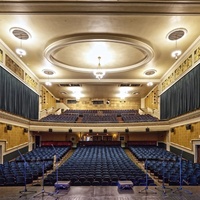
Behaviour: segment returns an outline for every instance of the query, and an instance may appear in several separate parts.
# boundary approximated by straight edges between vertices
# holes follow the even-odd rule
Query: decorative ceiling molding
[[[137,55],[132,61],[131,65],[126,66],[127,63],[124,63],[122,67],[109,67],[102,69],[107,73],[112,73],[128,71],[137,68],[146,64],[150,62],[154,56],[154,52],[152,48],[146,43],[136,38],[125,35],[113,34],[108,34],[100,33],[98,34],[86,34],[72,35],[56,41],[47,46],[44,52],[46,59],[54,65],[73,71],[88,73],[92,73],[95,68],[87,68],[81,67],[85,64],[84,61],[85,61],[83,56],[85,52],[83,51],[81,55],[77,55],[78,57],[82,57],[82,61],[81,66],[72,66],[67,63],[65,50],[71,46],[76,45],[77,50],[78,49],[77,45],[82,45],[83,43],[86,47],[95,43],[110,44],[115,44],[121,46],[118,48],[113,49],[116,59],[119,54],[122,54],[121,45],[123,45],[124,49],[131,47],[133,53],[132,57],[134,57],[134,53]],[[116,65],[117,60],[111,65]],[[64,51],[64,54],[59,52]],[[68,56],[70,53],[68,51]]]
[[[200,14],[200,3],[198,0],[184,1],[176,0],[172,1],[166,0],[156,0],[158,1],[144,0],[139,1],[137,0],[128,0],[123,2],[115,1],[101,1],[97,2],[93,1],[57,1],[53,0],[49,1],[40,1],[42,0],[34,1],[15,1],[5,0],[0,2],[0,13],[5,14],[15,13],[16,14],[88,14],[132,14],[130,15],[137,14],[151,14],[158,15],[177,14],[192,15],[190,14],[196,15]]]

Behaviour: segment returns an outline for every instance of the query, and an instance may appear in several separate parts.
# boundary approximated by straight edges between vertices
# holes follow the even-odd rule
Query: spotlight
[[[146,132],[150,132],[150,130],[147,126],[146,131]]]
[[[125,128],[125,132],[128,133],[129,131],[128,127],[126,130]]]

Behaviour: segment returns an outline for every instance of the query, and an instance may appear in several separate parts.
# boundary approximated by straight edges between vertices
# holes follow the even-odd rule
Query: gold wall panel
[[[12,125],[12,130],[6,130],[6,124],[0,124],[0,140],[5,140],[6,142],[6,151],[9,150],[10,150],[15,147],[17,147],[28,142],[28,133],[24,133],[24,128],[15,126]]]
[[[56,108],[56,100],[49,92],[46,88],[42,86],[41,94],[42,102],[41,101],[42,106],[42,110],[52,108],[52,107]]]
[[[157,85],[145,99],[145,107],[148,108],[146,107],[153,109],[158,109],[158,87]]]
[[[170,142],[171,142],[178,145],[188,149],[192,150],[193,147],[192,144],[191,140],[198,139],[200,139],[199,137],[200,135],[200,122],[192,124],[191,125],[191,130],[186,130],[186,126],[182,126],[176,127],[174,128],[174,132],[171,132],[170,135]]]

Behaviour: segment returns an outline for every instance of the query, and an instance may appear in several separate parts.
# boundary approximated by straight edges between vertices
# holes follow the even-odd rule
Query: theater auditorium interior
[[[101,1],[93,0],[66,0],[54,1],[5,0],[0,2],[0,23],[1,27],[0,36],[0,200],[18,199],[105,200],[134,200],[155,199],[178,200],[200,199],[199,187],[200,183],[200,30],[198,25],[200,18],[200,2],[196,0],[185,1],[179,0],[117,0],[107,0]]]

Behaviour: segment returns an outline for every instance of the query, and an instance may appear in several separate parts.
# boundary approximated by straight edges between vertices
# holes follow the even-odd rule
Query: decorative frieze
[[[23,80],[24,80],[24,70],[20,67],[7,55],[6,54],[5,65],[11,70],[18,76]]]
[[[172,84],[182,75],[183,75],[183,73],[191,67],[192,67],[192,61],[193,55],[191,54],[187,59],[172,72],[162,83],[162,91],[163,91]]]
[[[25,74],[25,80],[24,80],[27,84],[28,85],[32,88],[37,91],[38,83],[36,81],[35,82],[33,78],[26,73]]]

